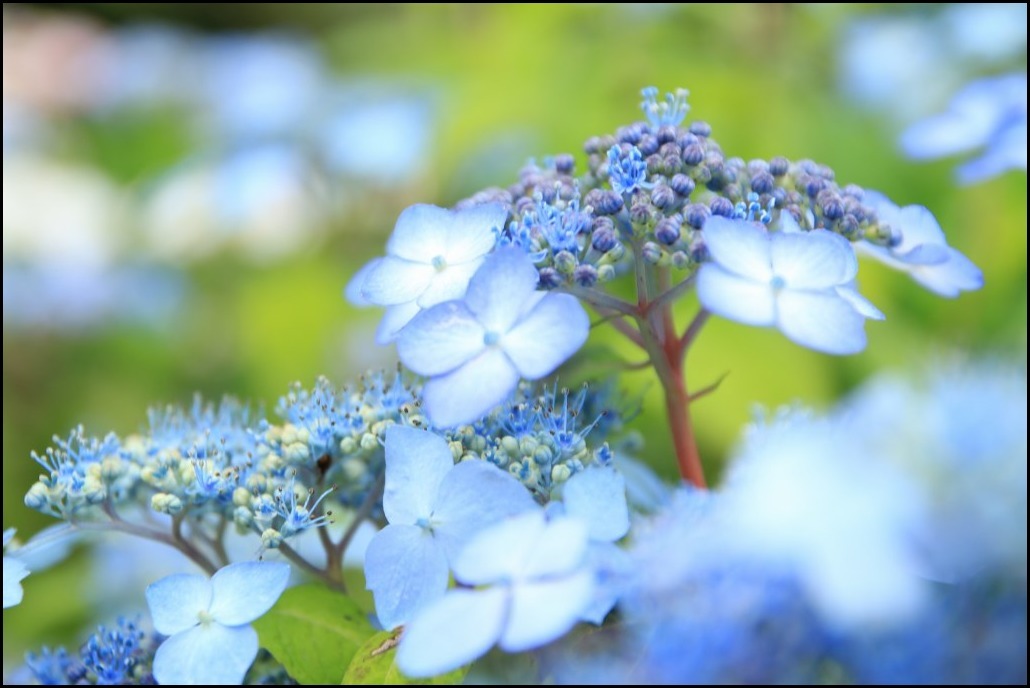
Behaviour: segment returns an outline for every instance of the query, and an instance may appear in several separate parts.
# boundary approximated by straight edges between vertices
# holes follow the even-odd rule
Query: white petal
[[[866,318],[880,321],[885,320],[885,316],[878,308],[862,295],[852,286],[839,286],[834,289],[838,295],[845,300],[860,314]]]
[[[432,432],[393,424],[385,432],[385,483],[383,499],[384,513],[391,524],[410,525],[421,519],[430,517],[436,500],[441,482],[454,465],[453,456],[445,440]]]
[[[475,585],[489,584],[514,578],[520,575],[532,551],[547,525],[542,510],[533,510],[502,521],[474,536],[452,562],[452,568],[456,579],[464,583]]]
[[[508,652],[519,652],[543,645],[562,636],[574,626],[591,602],[594,586],[592,574],[588,571],[582,571],[572,575],[554,580],[520,583],[512,587],[512,599],[508,619],[501,637],[500,646]]]
[[[507,211],[501,204],[484,204],[453,212],[448,231],[446,258],[449,264],[464,263],[484,256],[492,250],[496,243],[498,232],[504,225],[508,215]]]
[[[769,326],[775,323],[775,314],[773,290],[769,284],[756,282],[728,272],[717,264],[709,263],[702,266],[698,274],[697,289],[698,297],[704,308],[720,316],[746,324],[757,326]]]
[[[472,277],[483,261],[481,257],[463,264],[450,264],[434,275],[428,287],[417,300],[419,305],[423,308],[427,308],[439,303],[462,298],[465,294]]]
[[[346,286],[344,294],[346,299],[355,306],[363,307],[373,305],[362,293],[362,289],[366,278],[378,265],[382,258],[377,258],[370,261],[358,270]]]
[[[161,579],[147,587],[145,594],[155,630],[164,635],[173,635],[199,624],[199,613],[209,611],[212,598],[212,586],[210,580],[204,576],[183,574],[176,574]]]
[[[486,348],[484,340],[485,330],[461,301],[439,304],[420,313],[399,333],[397,341],[398,355],[404,366],[421,375],[432,376],[447,373],[469,361]]]
[[[500,588],[483,590],[453,590],[428,608],[407,626],[396,654],[397,667],[406,675],[413,678],[423,678],[435,676],[454,670],[482,656],[499,639],[508,604],[507,590]]]
[[[579,472],[567,481],[563,488],[563,499],[567,515],[582,519],[588,524],[589,538],[596,541],[612,542],[621,538],[629,531],[629,516],[626,495],[625,482],[621,474],[609,467],[593,467]]]
[[[857,272],[857,259],[849,242],[842,237],[826,230],[819,229],[797,234],[776,233],[771,236],[771,249],[773,273],[784,280],[789,289],[823,289],[853,280]]]
[[[416,204],[405,209],[400,215],[387,245],[387,253],[392,256],[429,265],[434,257],[446,255],[449,238],[450,226],[453,221],[453,211],[427,204]]]
[[[791,340],[803,346],[826,353],[841,355],[857,353],[865,348],[864,318],[849,303],[834,292],[817,292],[784,290],[777,298],[778,319],[777,326]]]
[[[195,627],[176,634],[164,641],[155,654],[153,666],[153,674],[158,683],[164,685],[240,685],[258,653],[258,635],[251,626],[242,626],[229,628],[215,623]]]
[[[422,310],[416,301],[411,301],[406,303],[388,306],[385,309],[382,320],[377,328],[375,340],[378,345],[386,345],[394,341],[401,330]]]
[[[501,339],[501,345],[521,375],[525,379],[535,380],[550,374],[582,346],[588,337],[590,325],[588,316],[576,298],[567,294],[546,294],[532,310],[527,314],[506,334]]]
[[[520,575],[522,579],[536,578],[568,574],[583,565],[589,542],[589,534],[586,522],[576,518],[557,518],[546,524],[544,531],[539,534],[535,543],[525,559]]]
[[[484,262],[471,280],[465,299],[470,310],[487,330],[501,334],[508,332],[523,312],[525,303],[535,291],[538,281],[538,273],[532,262],[524,252],[516,248],[504,248],[490,255]]]
[[[369,303],[381,305],[392,305],[405,303],[417,299],[429,286],[437,271],[431,265],[388,256],[379,260],[373,268],[366,275],[360,291],[362,297]]]
[[[442,596],[447,589],[448,567],[444,553],[429,531],[417,526],[391,524],[378,533],[370,542],[365,554],[366,587],[373,592],[377,616],[383,628],[392,629],[413,619],[419,611]]]
[[[466,545],[473,535],[502,519],[535,508],[536,503],[525,486],[510,474],[485,461],[479,460],[469,460],[456,465],[444,478],[441,483],[432,520],[435,537],[443,548],[449,561],[454,561],[462,547]]]
[[[430,379],[423,387],[423,398],[428,419],[438,428],[446,428],[477,421],[510,396],[518,382],[518,373],[514,366],[503,352],[495,348],[489,348],[473,359],[448,374]]]
[[[733,220],[719,216],[712,216],[707,219],[704,225],[702,234],[706,248],[714,261],[731,273],[759,281],[766,281],[772,277],[770,246],[768,232],[752,223],[742,220]]]
[[[290,575],[290,568],[286,563],[259,561],[248,561],[231,564],[221,569],[212,576],[211,583],[213,592],[210,613],[217,622],[226,626],[236,626],[250,623],[265,614],[275,603],[286,588]]]
[[[16,528],[9,528],[3,531],[2,540],[2,545],[5,549],[13,538],[16,533]]]

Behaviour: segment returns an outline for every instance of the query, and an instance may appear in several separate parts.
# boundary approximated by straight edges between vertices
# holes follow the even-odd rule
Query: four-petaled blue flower
[[[289,566],[282,563],[257,561],[231,564],[220,570],[211,578],[195,575],[179,574],[166,577],[147,587],[146,597],[156,631],[169,637],[158,649],[154,658],[153,673],[159,684],[240,684],[258,652],[258,635],[249,624],[269,611],[286,587],[291,573]]]
[[[575,518],[558,518],[548,522],[540,509],[507,520],[477,535],[454,561],[454,575],[459,582],[471,586],[492,586],[480,589],[454,589],[429,607],[409,624],[402,639],[396,659],[399,668],[412,678],[434,676],[456,668],[479,657],[497,642],[506,651],[517,652],[541,646],[563,635],[574,626],[593,601],[594,573],[585,565],[590,532],[585,521]]]
[[[354,277],[347,289],[347,297],[359,305],[374,304],[388,307],[377,333],[378,343],[388,343],[422,309],[463,296],[470,280],[488,253],[495,247],[499,230],[503,227],[508,213],[500,204],[479,205],[461,210],[450,210],[420,203],[403,211],[387,244],[387,255],[368,264]]]
[[[580,303],[571,295],[536,291],[538,274],[529,257],[516,248],[505,248],[491,255],[473,277],[464,300],[439,304],[418,314],[398,336],[398,354],[403,364],[416,373],[429,377],[422,391],[428,417],[437,427],[449,427],[477,420],[508,397],[521,379],[536,380],[549,374],[583,345],[588,336],[589,320]]]
[[[877,310],[855,291],[852,284],[858,268],[855,254],[847,240],[826,230],[769,232],[754,223],[714,216],[706,221],[703,230],[704,242],[712,259],[699,270],[697,289],[701,304],[711,312],[748,325],[776,327],[794,342],[819,351],[834,354],[850,354],[863,350],[867,342],[863,326],[865,317],[882,317]]]
[[[535,503],[526,488],[509,474],[485,461],[470,460],[455,465],[451,451],[443,438],[423,430],[394,425],[387,429],[385,446],[386,474],[383,508],[389,524],[371,540],[365,554],[366,586],[373,591],[377,615],[382,626],[390,629],[407,622],[420,610],[443,595],[449,580],[449,563],[474,534],[501,519],[534,507]]]
[[[889,248],[862,241],[855,243],[856,249],[893,268],[906,272],[921,285],[941,296],[955,298],[963,291],[980,289],[984,283],[982,271],[960,252],[948,245],[944,234],[933,214],[923,206],[912,205],[900,208],[883,195],[875,192],[866,192],[863,201],[875,209],[879,218],[901,234],[901,242]]]

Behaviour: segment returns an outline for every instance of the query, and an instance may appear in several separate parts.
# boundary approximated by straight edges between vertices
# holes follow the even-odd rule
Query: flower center
[[[500,333],[493,331],[487,331],[484,335],[483,339],[485,346],[496,346],[500,339]]]
[[[205,626],[211,624],[214,620],[212,615],[206,610],[202,610],[198,612],[198,619],[201,625]]]
[[[773,290],[778,292],[782,290],[786,287],[786,280],[782,277],[777,275],[772,277],[770,281],[770,285],[773,289]]]
[[[431,263],[437,272],[442,272],[447,266],[447,262],[444,256],[438,255],[432,258]]]

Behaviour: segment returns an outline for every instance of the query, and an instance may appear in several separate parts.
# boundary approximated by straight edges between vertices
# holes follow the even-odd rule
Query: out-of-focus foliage
[[[270,405],[292,380],[351,377],[368,367],[393,366],[394,350],[373,346],[376,313],[355,310],[341,298],[342,287],[365,260],[380,253],[399,211],[416,201],[446,205],[487,185],[508,185],[526,159],[570,151],[582,163],[582,141],[638,116],[638,90],[647,84],[691,89],[691,116],[706,120],[729,155],[810,158],[832,165],[841,181],[884,190],[899,204],[924,204],[936,214],[951,243],[984,269],[986,287],[950,303],[913,287],[905,276],[872,266],[863,271],[862,291],[888,314],[888,324],[868,326],[869,348],[857,358],[835,359],[794,346],[776,334],[713,319],[687,364],[688,381],[697,388],[730,373],[694,410],[705,466],[715,475],[756,401],[770,407],[796,399],[825,406],[878,368],[907,366],[934,350],[1019,351],[1026,346],[1026,175],[1017,171],[969,188],[954,185],[952,160],[924,163],[905,160],[897,148],[898,116],[853,100],[857,77],[844,68],[853,42],[879,56],[915,40],[862,28],[891,18],[917,30],[944,22],[940,7],[754,5],[530,6],[352,6],[279,5],[250,8],[92,4],[66,10],[17,6],[4,9],[4,525],[27,537],[51,521],[22,507],[22,496],[39,471],[28,455],[81,421],[92,434],[136,431],[148,405],[230,393]],[[28,577],[23,584],[33,603],[4,613],[20,633],[5,634],[4,655],[78,636],[76,625],[98,610],[84,610],[82,566],[72,565]],[[667,476],[675,474],[658,385],[644,371],[620,376],[627,398],[641,400],[642,455]],[[634,353],[615,338],[591,341],[593,354],[570,374],[587,377],[613,372]],[[1025,33],[1021,48],[1003,56],[962,60],[970,77],[1026,68]],[[942,109],[951,94],[936,88],[906,112],[910,118]],[[939,31],[929,55],[957,55],[953,33]],[[60,608],[66,628],[43,625]]]

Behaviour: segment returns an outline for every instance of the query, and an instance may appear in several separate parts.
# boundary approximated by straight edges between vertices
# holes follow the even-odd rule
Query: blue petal
[[[365,554],[365,567],[366,585],[373,593],[377,616],[384,629],[392,629],[411,620],[421,610],[442,596],[446,590],[449,577],[447,561],[442,549],[428,530],[413,525],[388,525],[371,540]]]
[[[817,292],[786,290],[777,297],[778,327],[791,340],[803,346],[826,353],[841,355],[857,353],[865,348],[864,318],[850,303],[835,292]]]
[[[842,298],[846,300],[859,314],[866,318],[880,321],[885,320],[885,316],[878,308],[862,295],[851,285],[839,286],[835,288],[836,293]]]
[[[775,275],[784,279],[787,289],[823,289],[851,281],[857,273],[857,259],[849,242],[842,237],[826,230],[814,230],[804,233],[779,233],[771,235],[771,251],[773,271]]]
[[[588,316],[576,298],[567,294],[546,294],[501,340],[503,349],[522,377],[531,380],[539,379],[551,373],[581,347],[587,339],[590,325]]]
[[[406,303],[386,306],[382,319],[377,327],[375,340],[378,345],[386,345],[392,342],[397,338],[398,334],[421,310],[416,300]]]
[[[965,256],[958,251],[947,246],[948,260],[942,264],[929,266],[918,266],[910,269],[911,276],[919,283],[928,289],[943,297],[955,298],[963,291],[974,290],[982,288],[984,281],[982,271]]]
[[[547,523],[545,529],[539,535],[523,564],[519,574],[521,578],[538,578],[563,575],[572,572],[582,566],[588,548],[589,540],[588,528],[585,522],[575,518],[558,518]]]
[[[345,298],[351,303],[356,306],[363,307],[374,305],[362,293],[362,289],[366,278],[378,265],[381,259],[377,258],[368,262],[361,268],[357,272],[348,283],[345,289]]]
[[[164,685],[240,685],[258,653],[258,636],[251,626],[226,627],[216,623],[209,623],[178,633],[167,639],[157,650],[153,664],[153,674],[158,683]]]
[[[448,229],[447,248],[446,256],[449,263],[455,264],[462,263],[484,256],[490,252],[496,244],[498,232],[504,225],[509,213],[505,207],[495,202],[471,207],[453,212]]]
[[[393,424],[385,432],[385,453],[386,469],[383,502],[384,513],[391,524],[411,525],[422,519],[431,517],[441,482],[454,465],[453,455],[444,439],[428,431]]]
[[[416,204],[405,209],[400,215],[387,245],[387,254],[406,260],[429,264],[434,257],[445,255],[447,250],[449,227],[452,222],[453,211],[427,204]]]
[[[465,300],[468,307],[486,330],[501,334],[507,333],[523,313],[526,302],[535,291],[538,281],[538,273],[531,260],[519,248],[502,248],[489,256],[470,281]]]
[[[508,603],[507,589],[495,588],[484,590],[453,590],[414,619],[406,629],[396,655],[396,663],[402,672],[411,678],[425,678],[442,674],[458,668],[482,656],[500,637]]]
[[[183,574],[176,574],[164,578],[148,586],[145,594],[155,630],[164,635],[172,635],[180,632],[199,624],[199,613],[209,611],[213,592],[210,580],[203,576]]]
[[[398,356],[406,367],[420,375],[431,376],[448,373],[470,360],[486,348],[484,340],[485,330],[463,303],[457,301],[439,304],[420,313],[399,334],[397,344]]]
[[[697,291],[698,297],[703,307],[715,314],[744,324],[756,326],[769,326],[775,323],[775,303],[771,286],[766,283],[760,283],[724,270],[720,265],[710,263],[702,266],[698,274]]]
[[[430,379],[423,387],[423,398],[427,415],[435,427],[446,428],[477,421],[507,399],[515,389],[519,379],[517,370],[505,354],[496,348],[488,348],[476,357],[448,374]]]
[[[595,467],[581,471],[568,480],[563,488],[563,499],[567,515],[583,519],[588,525],[589,538],[596,541],[612,542],[621,538],[628,532],[630,524],[626,495],[625,482],[621,474],[609,467]]]
[[[593,575],[588,571],[582,571],[566,577],[544,581],[520,583],[511,587],[511,605],[506,625],[500,639],[500,646],[508,652],[518,652],[538,647],[559,638],[571,629],[590,605],[594,588]]]
[[[5,609],[19,604],[23,598],[23,589],[20,583],[30,572],[24,563],[13,557],[5,557],[3,559],[3,608]]]
[[[429,286],[436,272],[432,265],[388,256],[377,261],[375,266],[370,269],[363,282],[360,291],[361,296],[369,303],[381,305],[392,305],[406,303],[417,299]]]
[[[452,568],[456,579],[466,584],[479,585],[514,579],[522,575],[525,565],[547,525],[543,511],[538,509],[502,521],[474,536],[452,562]]]
[[[580,619],[597,625],[601,624],[620,598],[626,585],[635,571],[635,566],[627,553],[614,544],[608,543],[591,543],[586,559],[587,567],[594,573],[594,588],[590,602],[581,614]]]
[[[480,257],[468,262],[459,264],[450,264],[434,275],[429,285],[417,300],[420,307],[427,308],[443,302],[462,298],[465,294],[472,277],[483,262]]]
[[[461,548],[465,546],[473,535],[500,520],[536,507],[536,503],[524,485],[508,473],[485,461],[469,460],[456,465],[441,482],[432,520],[435,537],[443,548],[449,561],[453,562]]]
[[[290,568],[286,563],[261,561],[249,561],[231,564],[221,569],[212,576],[211,583],[213,592],[210,613],[217,622],[226,626],[236,626],[250,623],[265,614],[275,603],[286,588],[290,575]]]
[[[711,216],[705,222],[702,233],[704,243],[713,260],[726,270],[737,275],[759,281],[767,281],[772,275],[769,235],[765,230],[743,220],[733,220],[719,216]]]

